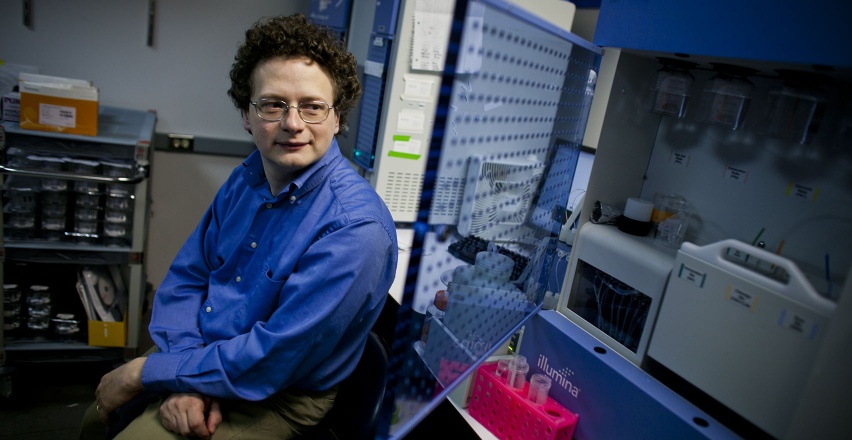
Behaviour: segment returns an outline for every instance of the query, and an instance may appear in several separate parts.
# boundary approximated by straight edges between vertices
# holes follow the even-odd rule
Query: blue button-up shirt
[[[324,390],[343,380],[354,369],[369,331],[377,319],[394,278],[397,261],[397,242],[393,219],[383,202],[366,180],[357,174],[342,156],[335,140],[325,155],[274,198],[270,193],[257,150],[228,177],[199,224],[175,257],[167,275],[156,292],[149,331],[160,352],[149,355],[142,370],[142,384],[147,391],[195,392],[217,397],[260,400],[288,387],[310,390]]]

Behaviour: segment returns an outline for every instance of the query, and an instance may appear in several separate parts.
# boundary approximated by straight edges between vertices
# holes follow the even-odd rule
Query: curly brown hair
[[[362,89],[357,73],[357,65],[355,57],[346,49],[338,36],[329,28],[308,22],[307,18],[301,14],[288,15],[261,19],[245,32],[245,40],[238,50],[230,72],[231,86],[228,93],[236,108],[246,112],[250,104],[252,90],[251,76],[255,68],[260,62],[273,57],[284,57],[305,56],[317,63],[330,75],[334,92],[334,108],[340,118],[340,125],[345,126],[349,111],[354,107],[361,95]]]

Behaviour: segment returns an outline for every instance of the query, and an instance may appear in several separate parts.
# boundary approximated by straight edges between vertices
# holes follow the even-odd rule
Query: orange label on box
[[[28,93],[21,91],[20,96],[20,127],[26,129],[55,132],[60,133],[96,136],[98,125],[98,101],[87,100]]]

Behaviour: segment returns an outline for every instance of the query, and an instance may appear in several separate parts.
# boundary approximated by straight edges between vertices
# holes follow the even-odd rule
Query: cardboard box
[[[88,320],[88,345],[92,346],[113,347],[122,347],[126,346],[127,320],[126,315],[123,321],[119,322],[111,322]]]
[[[6,121],[17,122],[19,121],[20,109],[20,94],[17,92],[10,92],[2,96],[2,119]]]
[[[20,107],[20,127],[26,129],[93,136],[97,136],[98,120],[98,90],[89,81],[43,75],[21,73],[19,77]]]

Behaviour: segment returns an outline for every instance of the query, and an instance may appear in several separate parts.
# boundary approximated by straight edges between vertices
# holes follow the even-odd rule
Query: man
[[[377,319],[392,283],[397,263],[396,235],[392,218],[378,195],[341,155],[334,137],[361,93],[355,60],[333,33],[308,23],[303,15],[261,20],[248,30],[230,72],[232,84],[228,92],[257,148],[226,180],[194,232],[180,250],[155,296],[149,330],[157,349],[104,375],[96,391],[96,401],[84,417],[83,439],[92,431],[102,435],[106,426],[91,423],[98,418],[108,425],[125,404],[141,394],[161,396],[117,435],[118,439],[156,439],[190,435],[205,438],[290,439],[314,426],[332,406],[337,384],[352,372],[363,349],[368,332]]]

